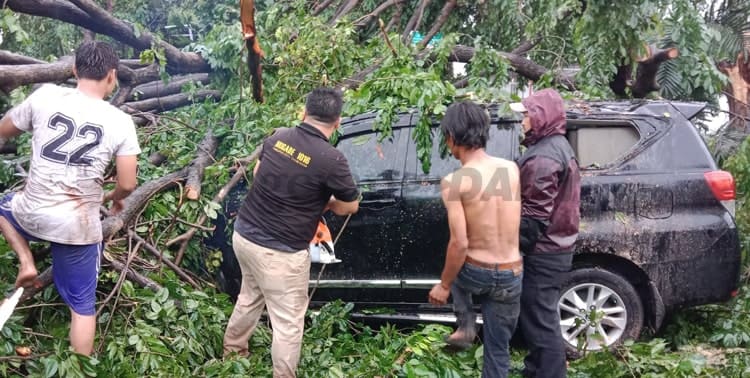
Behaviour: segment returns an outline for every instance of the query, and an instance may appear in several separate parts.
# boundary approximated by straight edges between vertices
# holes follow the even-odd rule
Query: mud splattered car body
[[[734,181],[728,173],[719,171],[699,133],[690,120],[702,111],[703,104],[649,101],[574,104],[569,106],[567,134],[582,169],[580,234],[575,251],[574,269],[560,297],[561,333],[572,349],[582,337],[588,338],[589,349],[596,349],[638,336],[644,327],[659,328],[666,313],[679,307],[726,301],[739,286],[740,248],[734,217]],[[428,289],[439,279],[448,240],[447,221],[439,190],[440,179],[460,165],[452,157],[441,157],[437,142],[432,151],[432,168],[424,174],[412,136],[419,115],[404,112],[393,125],[393,136],[381,141],[372,130],[375,114],[366,114],[346,119],[342,124],[343,136],[336,145],[347,157],[363,196],[359,212],[352,217],[336,246],[336,255],[344,262],[328,265],[317,283],[319,265],[313,264],[310,287],[318,285],[312,304],[338,299],[354,302],[365,316],[389,319],[416,319],[430,321],[450,321],[450,307],[435,308],[426,303]],[[521,154],[519,120],[498,116],[497,106],[488,106],[493,124],[488,153],[515,161]],[[220,218],[213,242],[225,252],[219,281],[227,292],[236,296],[239,288],[239,269],[228,241],[225,218]],[[231,220],[247,188],[241,188],[227,201],[225,213]],[[336,235],[344,219],[328,216],[332,232]],[[365,311],[372,308],[390,309],[386,311]],[[432,137],[440,137],[435,127]]]

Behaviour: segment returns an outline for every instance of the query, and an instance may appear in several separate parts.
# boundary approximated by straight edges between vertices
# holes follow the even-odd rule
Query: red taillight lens
[[[713,171],[704,173],[705,178],[710,188],[717,200],[721,201],[734,200],[735,198],[735,184],[733,176],[728,171]]]

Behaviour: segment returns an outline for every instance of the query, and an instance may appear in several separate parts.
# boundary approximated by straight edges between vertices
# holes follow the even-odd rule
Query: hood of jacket
[[[525,136],[522,144],[526,146],[532,146],[540,140],[551,135],[559,134],[564,135],[566,132],[566,115],[563,101],[558,92],[552,89],[543,89],[522,100],[522,104],[526,109],[531,121],[531,129],[525,132]]]

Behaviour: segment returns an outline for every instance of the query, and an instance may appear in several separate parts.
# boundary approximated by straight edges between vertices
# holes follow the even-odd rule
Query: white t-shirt
[[[13,214],[19,224],[30,234],[41,239],[62,244],[80,245],[99,243],[102,239],[102,229],[99,215],[103,197],[103,175],[114,156],[136,155],[140,153],[135,127],[130,116],[103,100],[92,98],[75,89],[46,84],[34,92],[21,104],[9,112],[10,120],[21,130],[32,133],[32,155],[30,168],[24,189],[15,195],[12,202]]]

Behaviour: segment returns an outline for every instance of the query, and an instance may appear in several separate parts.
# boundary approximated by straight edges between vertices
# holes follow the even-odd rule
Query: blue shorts
[[[86,245],[70,245],[51,242],[52,268],[54,282],[59,293],[65,303],[76,313],[80,315],[96,315],[95,305],[97,281],[100,264],[100,257],[103,247],[103,243],[98,243]],[[11,203],[14,193],[10,193],[0,199],[0,216],[6,219],[25,240],[33,242],[44,242],[44,241],[27,233],[17,222],[11,211]]]

